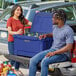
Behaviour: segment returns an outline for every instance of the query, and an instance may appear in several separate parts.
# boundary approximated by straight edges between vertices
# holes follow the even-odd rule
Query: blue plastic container
[[[50,48],[51,46],[52,41],[53,41],[51,37],[50,39],[48,38],[40,40],[38,39],[40,38],[29,36],[15,35],[14,38],[14,54],[17,55],[27,56],[31,57],[40,52]]]
[[[40,40],[39,39],[39,38],[31,36],[17,35],[15,35],[14,38],[14,54],[17,55],[26,56],[31,57],[42,51],[49,49],[51,47],[53,39],[52,38],[48,38]],[[52,14],[51,13],[41,12],[39,13],[37,13],[34,18],[31,29],[31,32],[37,33],[36,32],[40,34],[47,33],[51,33],[52,31]]]

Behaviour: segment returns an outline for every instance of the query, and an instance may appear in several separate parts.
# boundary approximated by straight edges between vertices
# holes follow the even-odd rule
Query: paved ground
[[[8,46],[9,45],[0,43],[0,60],[3,61],[7,61],[7,60],[4,56],[4,54],[9,54],[8,50]],[[25,68],[23,68],[25,67],[21,65],[20,70],[21,71],[23,71],[21,72],[25,75],[23,76],[28,76],[29,74],[29,69]],[[37,72],[37,76],[40,76],[40,74],[41,73]]]
[[[27,69],[21,68],[19,69],[23,72],[24,76],[29,76],[29,70]],[[39,73],[38,71],[36,76],[40,76],[40,71]]]

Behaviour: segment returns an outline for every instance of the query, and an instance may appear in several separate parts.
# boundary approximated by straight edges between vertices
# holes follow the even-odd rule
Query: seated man
[[[52,34],[48,34],[40,35],[39,38],[41,39],[47,37],[52,37],[53,35],[53,42],[52,47],[48,50],[43,51],[39,53],[33,57],[31,58],[29,68],[29,76],[36,76],[37,66],[38,63],[41,62],[41,76],[48,76],[48,70],[49,64],[60,62],[66,61],[70,59],[70,51],[72,47],[74,38],[73,39],[74,34],[72,29],[67,25],[65,24],[66,20],[66,14],[63,10],[59,9],[61,10],[55,10],[57,11],[53,12],[53,16],[52,20],[54,25],[53,26],[53,33]]]

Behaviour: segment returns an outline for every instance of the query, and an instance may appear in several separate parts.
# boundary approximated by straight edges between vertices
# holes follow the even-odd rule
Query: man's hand
[[[46,38],[47,37],[45,33],[44,35],[40,35],[39,37],[40,41],[42,38]]]
[[[48,57],[56,55],[55,54],[55,52],[51,52],[47,53],[48,54],[44,57]]]

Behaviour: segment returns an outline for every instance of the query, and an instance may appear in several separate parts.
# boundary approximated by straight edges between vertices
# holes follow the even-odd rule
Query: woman
[[[11,13],[11,15],[7,22],[8,36],[8,45],[9,53],[13,55],[14,53],[14,40],[13,35],[18,34],[23,35],[24,33],[24,27],[27,23],[27,25],[32,25],[32,23],[26,19],[24,18],[22,8],[20,5],[17,4],[13,6]],[[11,65],[15,64],[15,69],[18,70],[19,68],[19,63],[12,60],[11,61]]]

